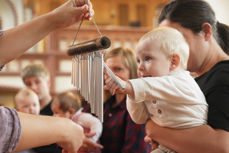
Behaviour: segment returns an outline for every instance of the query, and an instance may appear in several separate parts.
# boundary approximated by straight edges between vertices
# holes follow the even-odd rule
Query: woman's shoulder
[[[13,151],[17,145],[18,142],[21,134],[21,126],[20,122],[19,117],[15,109],[13,109],[6,107],[0,106],[0,122],[1,124],[0,128],[0,132],[3,136],[0,137],[0,152],[13,152]],[[5,147],[4,144],[7,144]]]
[[[199,77],[195,78],[198,80],[200,78],[204,78],[213,77],[213,76],[217,78],[220,77],[225,77],[225,75],[229,78],[227,75],[229,75],[229,60],[225,60],[227,61],[222,61],[213,66],[210,70]]]
[[[215,78],[217,80],[215,81],[220,81],[221,79],[225,80],[229,80],[229,60],[225,60],[227,61],[222,61],[218,63],[208,72],[207,72],[209,76],[211,76]]]
[[[204,90],[203,88],[207,89],[222,86],[228,86],[229,84],[229,60],[225,61],[222,61],[218,63],[209,70],[209,71],[204,74],[200,76],[195,79],[201,88],[203,90]]]
[[[221,61],[214,65],[213,68],[213,69],[217,69],[221,67],[223,68],[224,67],[229,67],[229,60],[223,60],[225,61]]]

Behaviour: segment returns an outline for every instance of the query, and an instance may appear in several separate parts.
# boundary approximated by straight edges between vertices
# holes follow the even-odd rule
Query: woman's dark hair
[[[216,20],[215,14],[213,10],[210,5],[206,2],[202,0],[175,0],[170,3],[166,5],[163,9],[159,18],[159,23],[166,19],[179,24],[183,27],[187,28],[191,30],[195,33],[199,33],[202,29],[203,22],[204,23],[208,23],[212,26],[213,30],[213,35],[215,39],[216,39],[218,43],[224,51],[225,53],[229,54],[229,28],[227,25],[220,23]]]

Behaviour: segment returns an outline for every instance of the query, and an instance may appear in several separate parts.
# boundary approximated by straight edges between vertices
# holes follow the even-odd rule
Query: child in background
[[[36,115],[39,115],[40,111],[40,106],[39,99],[36,93],[31,90],[27,88],[21,88],[17,94],[16,94],[14,102],[15,106],[15,109],[20,112]],[[16,152],[19,153],[36,153],[32,150],[24,150],[26,151]]]
[[[35,92],[34,92],[31,90],[27,88],[24,88],[20,90],[19,91],[16,95],[15,98],[15,106],[16,110],[21,112],[37,115],[39,115],[40,109],[39,99]]]
[[[160,27],[148,33],[142,37],[137,45],[136,53],[137,55],[137,60],[139,64],[138,69],[138,73],[141,78],[127,81],[124,81],[118,78],[119,82],[124,86],[124,90],[121,89],[107,73],[105,76],[106,88],[110,89],[111,93],[124,93],[128,95],[127,102],[127,108],[133,121],[139,124],[143,124],[149,119],[153,120],[156,123],[161,126],[179,129],[191,128],[202,125],[206,123],[207,111],[208,107],[204,96],[198,85],[186,69],[189,55],[189,47],[185,40],[180,32],[174,29],[166,27]],[[159,145],[159,148],[151,152],[153,153],[173,153],[174,151],[164,146]],[[150,139],[145,139],[150,142]]]
[[[53,99],[50,92],[50,73],[48,69],[42,64],[30,64],[23,68],[23,69],[21,73],[21,77],[26,87],[32,90],[38,95],[40,106],[40,115],[45,115],[52,116],[53,114],[51,108],[51,104],[53,100]],[[37,153],[62,153],[62,148],[61,148],[55,144],[49,144],[51,145],[42,146],[34,148],[32,149]]]
[[[97,142],[102,132],[102,124],[100,121],[100,120],[88,113],[82,112],[82,106],[80,96],[69,91],[58,94],[55,98],[51,106],[54,116],[63,117],[71,119],[75,122],[80,125],[84,128],[84,132],[88,134],[89,133],[95,133],[95,136],[88,138],[95,142]]]

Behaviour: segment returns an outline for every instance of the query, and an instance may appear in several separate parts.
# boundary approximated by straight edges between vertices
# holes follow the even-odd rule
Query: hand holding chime
[[[70,46],[68,53],[69,56],[74,56],[72,60],[72,70],[71,81],[74,86],[79,90],[81,94],[85,99],[87,101],[88,101],[91,107],[91,113],[95,114],[100,120],[102,123],[103,121],[103,73],[104,63],[103,54],[99,52],[95,52],[100,50],[109,48],[111,44],[111,42],[109,38],[105,36],[102,36],[93,18],[92,19],[92,20],[98,32],[99,32],[101,37],[96,39],[83,42]],[[79,28],[81,24],[83,20],[82,19]],[[79,29],[76,35],[77,36]]]

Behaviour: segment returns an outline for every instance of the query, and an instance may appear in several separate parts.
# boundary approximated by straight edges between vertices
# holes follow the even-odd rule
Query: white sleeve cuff
[[[131,100],[137,103],[142,102],[145,100],[145,94],[144,81],[140,78],[136,79],[129,80],[129,81],[131,84],[133,88],[134,92],[134,97],[129,97]]]

